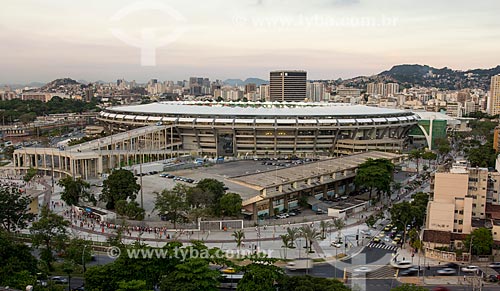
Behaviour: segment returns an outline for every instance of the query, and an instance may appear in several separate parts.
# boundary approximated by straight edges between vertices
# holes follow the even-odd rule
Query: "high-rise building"
[[[306,86],[306,96],[309,102],[320,102],[324,100],[324,94],[325,92],[324,83],[320,82],[314,82],[310,83],[308,82]]]
[[[399,84],[397,83],[388,83],[386,84],[385,85],[385,94],[384,96],[394,97],[398,92],[399,94]]]
[[[246,94],[251,93],[253,93],[257,91],[257,88],[255,83],[250,83],[245,85],[245,89],[244,93]]]
[[[490,92],[490,97],[488,106],[490,115],[495,115],[500,114],[500,75],[497,75],[492,77],[491,81]]]
[[[303,71],[274,71],[270,72],[270,101],[304,101],[306,98],[306,88],[307,72]]]
[[[268,84],[264,84],[259,86],[259,96],[260,100],[270,101],[270,85]]]

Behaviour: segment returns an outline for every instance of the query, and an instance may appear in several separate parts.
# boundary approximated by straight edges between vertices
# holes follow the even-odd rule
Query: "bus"
[[[243,274],[227,274],[223,273],[220,285],[220,288],[226,290],[236,290],[238,284],[241,280],[243,278]]]

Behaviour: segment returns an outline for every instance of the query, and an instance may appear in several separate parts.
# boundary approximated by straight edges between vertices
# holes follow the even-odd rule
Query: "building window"
[[[458,223],[460,225],[464,224],[463,223],[463,220],[459,220]]]

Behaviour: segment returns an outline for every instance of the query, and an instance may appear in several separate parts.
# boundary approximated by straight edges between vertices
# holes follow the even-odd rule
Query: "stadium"
[[[234,102],[191,102],[165,102],[128,106],[111,107],[103,110],[97,118],[114,133],[126,131],[149,125],[169,126],[170,140],[180,142],[179,150],[204,156],[271,157],[334,155],[350,154],[374,150],[390,152],[400,152],[405,145],[407,135],[411,128],[418,124],[419,117],[415,114],[407,111],[358,105],[326,103],[312,103]]]

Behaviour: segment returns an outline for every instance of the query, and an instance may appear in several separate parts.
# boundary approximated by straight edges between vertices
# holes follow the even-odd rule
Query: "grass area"
[[[318,263],[323,262],[326,260],[323,258],[316,258],[312,260],[314,261],[312,262]]]

